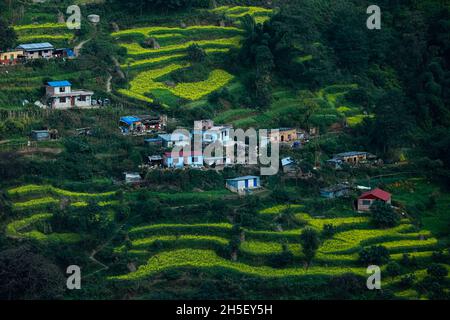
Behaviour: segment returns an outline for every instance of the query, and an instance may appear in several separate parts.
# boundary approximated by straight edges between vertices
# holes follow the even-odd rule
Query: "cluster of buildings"
[[[21,44],[14,49],[4,52],[0,52],[0,66],[8,66],[23,63],[29,60],[39,59],[64,58],[75,58],[75,54],[72,49],[64,48],[55,48],[51,43],[47,42],[37,43]]]
[[[354,151],[347,152],[341,153],[334,155],[332,159],[327,160],[327,164],[336,169],[342,169],[344,165],[351,166],[355,166],[367,164],[374,164],[379,162],[379,160],[376,156],[368,152]]]
[[[366,212],[370,211],[371,204],[376,201],[381,201],[391,205],[392,196],[390,193],[379,188],[376,188],[372,190],[369,188],[359,186],[355,188],[348,183],[340,183],[326,188],[322,188],[320,191],[321,196],[330,199],[332,199],[351,196],[353,193],[358,191],[362,189],[368,189],[368,191],[363,192],[357,199],[355,204],[358,212]]]

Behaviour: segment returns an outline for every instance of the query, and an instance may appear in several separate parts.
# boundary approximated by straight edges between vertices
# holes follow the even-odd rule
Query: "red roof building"
[[[386,203],[391,204],[391,195],[390,193],[378,188],[375,189],[364,193],[358,198],[357,204],[358,210],[359,211],[370,211],[370,207],[374,201],[382,201]]]

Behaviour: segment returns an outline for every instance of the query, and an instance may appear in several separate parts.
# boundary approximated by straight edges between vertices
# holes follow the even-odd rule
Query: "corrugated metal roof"
[[[139,118],[134,116],[124,116],[126,117],[121,117],[120,120],[122,122],[124,122],[128,124],[129,125],[134,124],[132,123],[138,122],[142,119]]]
[[[48,82],[48,85],[52,87],[63,87],[72,86],[72,85],[69,81],[63,80],[65,81],[54,81]]]
[[[25,44],[21,44],[16,48],[19,48],[27,51],[40,50],[45,50],[54,49],[53,45],[47,42],[43,42],[45,43],[35,43]]]
[[[378,188],[375,189],[364,193],[358,198],[361,199],[362,199],[373,196],[374,197],[380,199],[384,201],[388,201],[391,197],[391,195],[390,193]]]
[[[255,176],[241,176],[243,177],[239,177],[231,179],[227,179],[227,181],[237,181],[246,180],[255,179],[259,179],[259,177]]]

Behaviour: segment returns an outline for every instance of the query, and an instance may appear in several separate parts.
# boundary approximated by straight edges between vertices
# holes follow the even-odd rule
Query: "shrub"
[[[408,274],[402,277],[401,278],[399,284],[402,288],[408,288],[412,287],[416,278],[414,274]]]
[[[364,265],[368,265],[373,264],[380,265],[384,264],[388,262],[390,257],[388,249],[385,247],[380,245],[378,246],[372,246],[364,249],[360,251],[359,256],[359,262]]]
[[[386,272],[392,277],[394,277],[399,275],[402,273],[402,269],[400,265],[396,262],[392,261],[388,263],[386,267]]]
[[[448,274],[448,270],[442,265],[438,264],[434,263],[436,264],[433,264],[427,268],[427,274],[432,277],[436,279],[441,279],[445,278]]]
[[[389,204],[380,201],[376,201],[370,206],[371,217],[373,222],[377,227],[382,228],[389,228],[398,225],[400,219],[398,215],[392,208]]]
[[[323,227],[322,233],[322,237],[325,238],[331,238],[336,232],[336,227],[332,224],[325,224]]]
[[[187,48],[187,52],[188,58],[191,62],[201,62],[205,60],[207,55],[206,54],[205,50],[198,45],[199,44],[194,43]]]

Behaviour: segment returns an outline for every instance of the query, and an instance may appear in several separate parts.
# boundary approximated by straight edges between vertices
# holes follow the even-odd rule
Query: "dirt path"
[[[92,39],[92,38],[85,40],[80,43],[76,46],[74,48],[74,53],[77,58],[79,56],[82,49],[84,45]]]
[[[112,76],[113,75],[109,74],[107,79],[106,86],[106,90],[109,94],[112,90],[111,82],[112,80]]]

